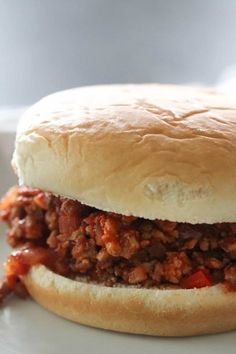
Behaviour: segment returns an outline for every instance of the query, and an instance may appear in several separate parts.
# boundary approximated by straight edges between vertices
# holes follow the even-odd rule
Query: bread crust
[[[14,164],[22,184],[43,189],[78,200],[85,204],[107,211],[151,219],[165,219],[174,221],[195,223],[234,222],[236,218],[235,212],[236,198],[236,104],[235,99],[213,90],[205,88],[150,84],[151,85],[120,85],[85,87],[57,93],[43,99],[25,113],[18,128],[14,158]]]
[[[236,328],[236,299],[235,292],[226,291],[222,285],[218,285],[207,288],[186,290],[172,290],[142,289],[125,287],[113,288],[68,279],[52,272],[43,266],[34,266],[28,274],[23,277],[23,281],[32,297],[40,304],[49,310],[67,319],[90,326],[122,332],[164,336],[188,336],[229,331]]]
[[[102,210],[151,219],[160,219],[180,222],[199,223],[236,222],[236,100],[231,96],[206,88],[154,84],[150,85],[119,85],[86,87],[57,93],[43,99],[25,113],[18,128],[13,163],[22,184],[47,190],[59,195],[68,197]],[[32,297],[47,309],[67,319],[87,325],[122,332],[167,336],[186,336],[220,332],[236,329],[236,292],[229,292],[220,284],[208,288],[184,290],[166,290],[125,287],[110,287],[72,280],[58,275],[40,265],[32,268],[22,279]]]

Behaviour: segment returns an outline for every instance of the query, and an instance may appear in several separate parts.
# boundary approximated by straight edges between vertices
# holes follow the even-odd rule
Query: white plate
[[[0,311],[0,354],[60,354],[64,353],[99,354],[146,354],[153,353],[158,354],[169,353],[194,354],[205,353],[210,354],[235,353],[236,343],[236,332],[224,334],[189,338],[159,338],[115,333],[87,327],[76,324],[60,318],[48,312],[35,303],[31,300],[23,301],[12,297]],[[0,191],[6,189],[14,180],[13,174],[10,171],[10,158],[13,147],[14,133],[5,131],[0,134]],[[1,235],[0,240],[0,265],[5,259],[8,251],[4,239],[2,226],[0,230]]]

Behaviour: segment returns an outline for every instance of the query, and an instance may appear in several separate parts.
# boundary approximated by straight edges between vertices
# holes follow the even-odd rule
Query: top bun
[[[180,222],[199,223],[236,222],[236,100],[232,97],[211,89],[170,85],[144,84],[142,85],[120,85],[83,87],[53,94],[41,100],[24,114],[18,128],[13,162],[21,184],[50,191],[56,194],[79,200],[83,203],[103,210],[150,219],[163,219]]]

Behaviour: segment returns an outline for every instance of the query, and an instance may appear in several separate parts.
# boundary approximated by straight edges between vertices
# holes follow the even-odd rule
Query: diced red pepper
[[[180,286],[185,289],[200,288],[210,286],[214,285],[213,284],[212,280],[208,273],[202,269],[201,269],[186,277],[180,282]]]

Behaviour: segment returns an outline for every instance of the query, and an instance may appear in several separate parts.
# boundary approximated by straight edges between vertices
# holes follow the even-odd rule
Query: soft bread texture
[[[124,287],[120,288],[113,288],[76,281],[57,275],[43,266],[35,266],[23,279],[31,296],[39,303],[49,310],[72,321],[87,325],[116,331],[149,335],[172,336],[187,336],[228,331],[236,328],[236,299],[235,292],[227,292],[222,285],[213,286],[208,288],[185,290],[172,290],[140,289]]]
[[[199,223],[236,222],[236,100],[231,96],[206,88],[149,84],[147,85],[119,85],[84,87],[57,93],[43,99],[24,114],[18,129],[13,163],[17,171],[21,183],[29,186],[36,187],[78,200],[85,204],[104,210],[151,219],[164,219],[180,222]]]

